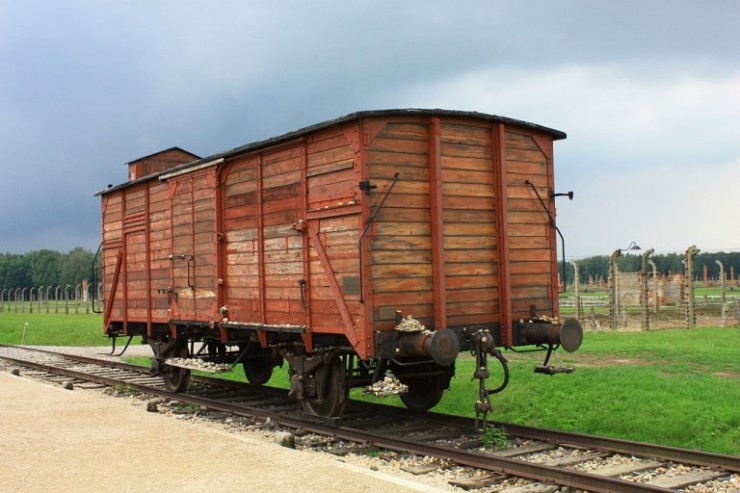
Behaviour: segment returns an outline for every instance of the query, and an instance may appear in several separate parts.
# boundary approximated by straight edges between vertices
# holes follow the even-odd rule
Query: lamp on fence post
[[[612,330],[617,330],[619,307],[619,274],[618,267],[615,260],[622,255],[622,252],[641,250],[634,240],[625,248],[616,249],[610,256],[609,261],[609,295],[610,319]]]
[[[642,256],[641,283],[641,291],[640,295],[642,314],[641,327],[643,331],[649,330],[649,321],[648,298],[647,269],[647,264],[648,258],[654,251],[653,247],[644,252]]]

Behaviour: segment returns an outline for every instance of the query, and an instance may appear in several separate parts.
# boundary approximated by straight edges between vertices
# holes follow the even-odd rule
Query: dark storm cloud
[[[493,85],[508,71],[532,75],[572,67],[619,65],[623,76],[652,83],[669,82],[684,74],[708,77],[737,70],[740,59],[735,23],[740,16],[738,2],[597,2],[591,1],[543,2],[341,1],[226,2],[0,1],[0,211],[0,252],[44,248],[69,249],[78,245],[95,249],[100,228],[98,200],[91,194],[107,184],[125,181],[124,162],[176,145],[203,156],[357,110],[425,103],[479,109],[474,91],[462,85],[459,94],[429,95],[414,99],[414,95],[472,73],[487,73]],[[545,125],[559,123],[558,115],[534,113]],[[572,106],[556,109],[561,116],[589,110]],[[513,117],[529,116],[520,100]],[[597,147],[584,150],[584,156],[599,156]]]

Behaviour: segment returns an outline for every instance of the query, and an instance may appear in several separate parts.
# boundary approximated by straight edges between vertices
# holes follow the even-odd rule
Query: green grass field
[[[550,376],[534,374],[532,369],[544,359],[541,353],[520,354],[505,352],[510,361],[511,377],[509,388],[491,398],[494,408],[493,419],[518,423],[732,454],[740,453],[740,328],[702,328],[691,330],[672,330],[619,333],[603,332],[586,334],[583,346],[577,353],[556,353],[551,364],[576,367],[574,374]],[[25,322],[29,323],[25,343],[40,345],[105,345],[109,342],[102,334],[100,317],[95,315],[62,315],[0,313],[0,343],[19,344]],[[478,383],[471,381],[475,361],[466,355],[459,360],[452,388],[434,410],[472,416]],[[286,370],[277,369],[269,385],[287,387]],[[501,374],[495,361],[490,364],[493,371],[489,387],[495,387]],[[401,405],[397,396],[379,400],[386,403]],[[240,367],[231,378],[245,380]],[[361,390],[355,389],[352,396],[358,396]]]
[[[102,322],[102,316],[95,314],[76,314],[16,313],[2,312],[0,316],[0,343],[9,344],[20,344],[25,324],[29,323],[26,332],[25,344],[32,345],[89,346],[106,345],[110,344],[108,338],[103,335]]]

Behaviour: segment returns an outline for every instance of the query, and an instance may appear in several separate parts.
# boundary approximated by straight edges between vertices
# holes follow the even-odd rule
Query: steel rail
[[[488,421],[494,425],[503,427],[509,435],[524,438],[553,443],[575,445],[615,453],[620,453],[713,468],[740,474],[740,456],[715,453],[633,441],[622,439],[533,427],[495,421]],[[50,351],[37,348],[27,348],[0,344],[0,347],[14,347],[36,352],[45,353],[92,364],[101,364],[112,367],[122,368],[147,374],[147,369],[136,365]],[[422,416],[442,425],[448,425],[474,429],[475,419],[467,417],[428,412]],[[366,402],[361,403],[381,414],[406,417],[416,419],[421,416],[405,408]],[[249,384],[201,376],[192,379],[206,383],[256,389],[277,394],[284,391]]]
[[[38,370],[109,385],[124,384],[133,389],[143,393],[203,406],[207,408],[240,416],[270,418],[281,425],[292,428],[301,428],[307,431],[371,445],[381,448],[451,460],[459,464],[495,472],[597,492],[635,493],[642,492],[668,493],[674,490],[576,471],[520,461],[480,452],[455,449],[450,447],[413,440],[396,438],[385,435],[343,426],[336,427],[296,417],[286,416],[278,412],[270,411],[243,404],[229,403],[185,393],[176,393],[150,386],[129,382],[108,376],[93,375],[74,370],[56,367],[52,364],[31,362],[8,357],[2,358],[20,365],[29,366]],[[94,360],[95,364],[101,363],[105,366],[119,366],[114,362]],[[88,362],[91,358],[67,355],[80,362]],[[61,357],[66,357],[60,353],[52,353]]]
[[[629,440],[534,427],[495,421],[489,421],[490,424],[504,428],[509,435],[524,438],[547,442],[580,446],[604,451],[649,457],[665,461],[671,461],[706,467],[717,468],[736,473],[740,472],[740,456],[729,455],[662,445],[638,442]],[[476,420],[467,417],[428,412],[423,416],[440,424],[472,428]],[[367,402],[367,406],[377,407],[379,413],[409,416],[414,416],[408,409]]]

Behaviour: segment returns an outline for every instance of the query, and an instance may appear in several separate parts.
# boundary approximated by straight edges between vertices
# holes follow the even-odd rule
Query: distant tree
[[[51,286],[60,284],[60,266],[63,255],[59,252],[47,249],[31,252],[25,255],[26,263],[30,266],[31,274],[31,281],[34,286]]]
[[[68,284],[73,287],[80,283],[84,279],[90,280],[91,265],[94,254],[82,248],[76,248],[66,254],[47,249],[33,251],[23,254],[0,253],[0,288],[27,288],[43,286],[52,286]]]
[[[60,273],[60,284],[64,285],[68,284],[73,287],[84,279],[89,279],[90,275],[92,262],[94,253],[79,247],[74,249],[62,258]]]
[[[31,283],[30,269],[25,260],[23,255],[13,254],[4,254],[2,265],[2,286],[9,288],[18,288],[29,287]]]
[[[703,277],[703,271],[705,264],[708,270],[708,274],[711,279],[717,279],[719,275],[719,267],[716,263],[716,259],[722,262],[725,270],[725,274],[730,280],[730,274],[734,269],[736,281],[740,276],[740,252],[701,252],[694,257],[694,270],[691,274],[693,279],[699,279]],[[665,276],[672,274],[684,274],[685,267],[683,263],[685,252],[680,252],[651,255],[650,259],[654,261],[658,272]],[[603,276],[606,280],[608,273],[609,256],[599,255],[577,260],[581,279],[587,279],[590,275],[596,278]],[[640,252],[623,254],[616,260],[620,271],[633,272],[641,270],[642,258]]]

